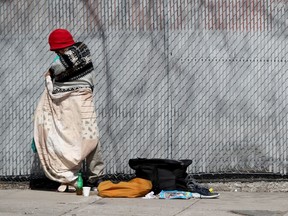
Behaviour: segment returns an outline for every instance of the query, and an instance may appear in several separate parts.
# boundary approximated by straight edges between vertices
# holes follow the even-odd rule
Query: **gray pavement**
[[[11,190],[0,190],[0,216],[24,215],[51,216],[87,216],[91,215],[112,216],[177,216],[211,216],[234,216],[240,215],[253,216],[288,216],[288,193],[278,192],[257,193],[245,192],[220,192],[220,198],[216,199],[197,199],[193,198],[188,200],[166,200],[154,199],[130,198],[102,198],[98,196],[93,192],[89,197],[78,196],[74,193],[60,193],[52,191],[46,191],[10,189]]]

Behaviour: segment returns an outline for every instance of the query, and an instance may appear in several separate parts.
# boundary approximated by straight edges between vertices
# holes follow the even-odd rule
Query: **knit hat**
[[[56,29],[50,33],[48,41],[50,46],[50,50],[53,51],[60,49],[66,48],[75,44],[74,40],[70,32],[65,29]]]

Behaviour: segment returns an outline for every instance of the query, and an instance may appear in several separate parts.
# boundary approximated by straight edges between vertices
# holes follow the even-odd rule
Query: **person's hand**
[[[47,76],[51,76],[51,73],[49,69],[44,75],[45,79]]]

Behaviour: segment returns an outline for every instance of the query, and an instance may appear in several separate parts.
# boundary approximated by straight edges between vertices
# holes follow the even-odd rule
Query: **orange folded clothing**
[[[128,198],[143,197],[152,190],[152,182],[149,180],[144,179],[140,178],[135,178],[129,181],[121,181],[118,183],[114,183],[110,180],[101,182],[98,186],[98,195],[102,197],[119,198]]]

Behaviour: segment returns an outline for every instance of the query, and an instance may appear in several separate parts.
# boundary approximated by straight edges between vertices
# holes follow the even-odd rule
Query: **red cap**
[[[48,41],[50,46],[50,50],[53,51],[60,49],[66,48],[75,44],[74,40],[70,32],[65,29],[56,29],[50,33]]]

